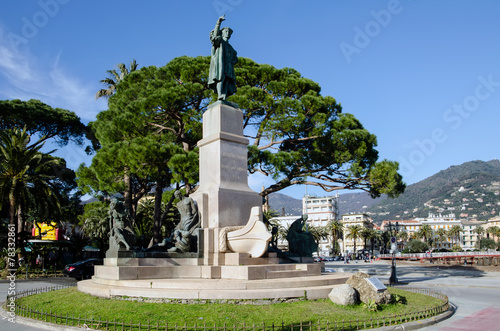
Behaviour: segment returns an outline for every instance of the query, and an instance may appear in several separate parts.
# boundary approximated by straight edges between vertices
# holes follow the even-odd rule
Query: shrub
[[[378,304],[374,301],[376,300],[369,300],[367,304],[366,302],[363,306],[363,308],[368,310],[369,311],[377,311],[379,308]]]
[[[487,249],[491,249],[496,250],[497,248],[497,244],[493,239],[485,238],[483,239],[481,239],[480,244],[481,249],[483,250]]]
[[[412,253],[420,253],[425,252],[429,250],[429,248],[428,244],[420,240],[416,239],[413,240],[412,240],[408,243],[408,247]]]

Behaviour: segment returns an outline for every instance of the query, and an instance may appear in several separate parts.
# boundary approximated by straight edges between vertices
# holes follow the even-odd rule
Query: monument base
[[[327,298],[333,287],[345,283],[351,274],[330,273],[324,275],[300,277],[252,280],[224,279],[199,279],[187,278],[116,281],[112,280],[93,279],[78,282],[78,290],[96,296],[106,298],[121,297],[125,296],[129,297],[163,299],[212,300],[236,300],[240,299],[244,300],[305,298],[310,300]]]
[[[326,298],[333,287],[339,284],[344,284],[348,277],[348,274],[322,274],[322,263],[298,263],[280,264],[276,253],[269,253],[267,257],[253,258],[249,254],[233,253],[216,253],[217,257],[212,258],[220,263],[216,265],[204,265],[204,258],[192,257],[147,257],[143,258],[133,257],[122,257],[106,258],[104,266],[95,266],[95,274],[91,280],[82,281],[78,283],[78,290],[92,295],[109,298],[115,296],[120,296],[174,299],[256,299],[297,298],[306,296],[310,299]]]

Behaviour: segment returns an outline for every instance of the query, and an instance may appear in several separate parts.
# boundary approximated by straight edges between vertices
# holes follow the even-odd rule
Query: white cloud
[[[54,58],[48,59],[36,58],[27,47],[19,48],[14,47],[9,41],[4,30],[0,26],[0,77],[4,78],[0,83],[0,99],[19,99],[23,100],[38,99],[53,107],[64,108],[75,112],[84,122],[95,119],[98,112],[106,108],[105,100],[95,101],[94,97],[93,84],[88,84],[73,76],[58,63],[63,53],[61,52]]]

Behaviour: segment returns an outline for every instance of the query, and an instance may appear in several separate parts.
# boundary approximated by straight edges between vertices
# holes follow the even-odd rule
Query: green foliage
[[[108,236],[110,229],[110,221],[108,217],[109,203],[102,201],[94,201],[96,202],[89,203],[84,206],[84,213],[79,216],[80,225],[82,228],[85,235],[92,239],[99,248],[102,255],[107,249],[108,241],[109,237]]]
[[[434,232],[432,228],[427,224],[425,224],[421,226],[419,230],[416,234],[417,238],[421,238],[424,239],[425,242],[430,245],[430,242],[434,234]]]
[[[86,138],[93,142],[94,146],[88,146],[86,150],[90,153],[93,149],[97,147],[97,142],[88,128],[82,123],[80,119],[74,112],[59,108],[54,108],[37,100],[32,99],[28,101],[22,101],[17,99],[0,101],[0,130],[4,130],[11,129],[15,127],[20,128],[25,127],[28,134],[32,135],[36,134],[43,138],[43,140],[52,139],[60,146],[66,145],[71,141],[81,147],[84,143]]]
[[[363,306],[363,308],[369,311],[375,312],[376,311],[379,309],[379,305],[374,301],[376,300],[369,300],[368,303],[364,303]]]
[[[484,238],[480,240],[479,246],[481,250],[486,250],[490,249],[495,250],[498,248],[497,243],[492,239],[486,238]]]
[[[410,252],[413,253],[421,253],[425,252],[429,250],[429,245],[426,243],[420,240],[414,239],[409,242],[407,246]]]
[[[58,211],[60,206],[58,196],[59,193],[55,184],[57,178],[53,173],[51,166],[57,166],[59,159],[41,153],[40,150],[44,144],[41,139],[31,144],[31,137],[25,129],[14,128],[0,132],[0,197],[2,201],[8,200],[10,224],[17,224],[18,216],[24,215],[30,212],[34,213],[41,217],[46,218]],[[21,227],[18,231],[19,233],[24,229]]]
[[[356,254],[356,244],[357,240],[361,235],[362,230],[363,232],[363,228],[362,226],[358,224],[356,224],[349,226],[344,228],[344,229],[347,233],[345,237],[353,240],[354,248],[354,254]]]
[[[334,98],[321,96],[319,84],[301,76],[297,71],[289,68],[277,69],[268,65],[260,65],[248,59],[241,58],[235,68],[237,78],[238,92],[229,99],[237,103],[244,112],[244,130],[253,140],[249,150],[249,169],[251,173],[258,171],[273,178],[276,183],[266,188],[262,194],[266,195],[294,184],[306,183],[319,186],[328,191],[345,187],[365,189],[375,196],[385,193],[395,197],[405,189],[397,172],[398,164],[384,160],[377,164],[376,137],[365,130],[354,116],[342,113]],[[99,114],[98,121],[93,126],[101,144],[128,140],[139,132],[153,132],[169,135],[174,142],[182,144],[184,151],[194,151],[195,144],[201,136],[201,115],[215,95],[206,86],[209,57],[181,57],[173,60],[164,67],[146,67],[126,75],[116,87],[116,92],[109,100],[110,110]],[[197,163],[195,156],[188,158],[189,162],[177,155],[172,158],[171,167]],[[173,170],[172,174],[184,173],[196,174],[195,167],[188,169]],[[195,182],[195,176],[182,176],[175,181]]]
[[[339,251],[340,253],[340,247],[338,243],[338,240],[341,236],[344,230],[343,223],[338,220],[332,220],[328,223],[327,227],[328,231],[332,234],[333,242],[333,254],[336,255]]]
[[[306,184],[319,186],[327,192],[342,188],[356,188],[368,191],[375,197],[383,193],[396,196],[404,190],[404,186],[397,172],[398,164],[384,161],[377,163],[378,153],[375,149],[376,137],[368,132],[352,114],[342,113],[340,105],[330,96],[321,96],[319,84],[301,76],[296,70],[289,68],[277,69],[268,65],[259,65],[249,59],[240,58],[239,64],[235,67],[238,84],[238,92],[229,99],[237,103],[244,112],[246,133],[254,140],[249,148],[249,169],[251,173],[258,172],[272,178],[277,182],[264,190],[263,195],[275,192],[294,184]]]
[[[400,294],[393,294],[391,295],[393,303],[402,304],[407,304],[407,300],[406,297]]]
[[[114,69],[107,71],[108,77],[99,81],[107,87],[98,91],[95,96],[96,99],[103,97],[108,98],[114,94],[117,86],[120,81],[127,75],[131,72],[137,70],[138,66],[136,60],[132,60],[128,69],[125,64],[121,63],[117,64],[116,68],[118,71]]]
[[[329,300],[306,300],[290,303],[282,303],[266,305],[264,310],[262,305],[210,303],[202,304],[188,304],[139,302],[124,298],[125,300],[99,298],[80,292],[75,287],[21,298],[16,303],[21,306],[28,307],[34,310],[50,311],[61,316],[70,315],[92,318],[96,321],[115,320],[145,325],[149,323],[154,326],[157,322],[161,325],[176,325],[174,324],[192,326],[196,324],[216,325],[222,328],[223,324],[241,326],[245,323],[247,329],[253,324],[260,325],[281,325],[281,321],[285,326],[291,324],[297,325],[311,321],[312,323],[329,321],[330,325],[344,321],[352,321],[368,319],[391,315],[399,315],[436,307],[443,303],[438,299],[421,294],[392,288],[388,289],[391,293],[406,297],[407,304],[394,304],[380,305],[378,311],[369,311],[361,305],[347,306],[335,305]]]

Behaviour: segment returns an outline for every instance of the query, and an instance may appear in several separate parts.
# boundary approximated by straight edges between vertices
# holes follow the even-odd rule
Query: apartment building
[[[343,245],[342,250],[344,253],[343,255],[350,253],[354,253],[354,240],[349,237],[349,227],[356,225],[358,225],[364,228],[374,229],[374,224],[367,214],[361,213],[358,214],[352,214],[342,215],[342,222],[344,230],[343,233]],[[363,237],[359,236],[356,241],[356,252],[365,249],[370,249],[370,245],[368,242],[367,245],[369,247],[365,247]]]

